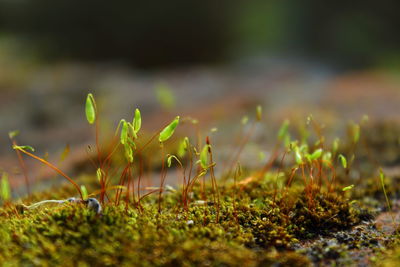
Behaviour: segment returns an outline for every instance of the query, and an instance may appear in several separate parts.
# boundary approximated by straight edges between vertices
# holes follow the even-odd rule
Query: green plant
[[[0,188],[1,198],[3,201],[4,202],[8,202],[10,199],[11,195],[11,191],[8,178],[8,174],[5,172],[3,172],[1,180],[1,186]]]
[[[16,152],[18,159],[20,165],[23,172],[26,187],[28,196],[30,193],[30,188],[29,179],[25,163],[22,156],[20,151],[16,150]],[[17,141],[14,139],[19,135],[19,131],[18,130],[14,130],[14,131],[9,132],[9,138],[11,141],[13,146],[18,146]]]
[[[174,133],[177,126],[178,126],[180,117],[178,115],[174,120],[163,129],[159,134],[159,138],[158,138],[162,152],[162,156],[163,160],[162,161],[162,165],[160,181],[159,197],[158,206],[159,204],[158,210],[160,214],[161,211],[161,206],[162,194],[164,186],[165,180],[167,174],[165,166],[164,144],[164,142],[168,140]]]

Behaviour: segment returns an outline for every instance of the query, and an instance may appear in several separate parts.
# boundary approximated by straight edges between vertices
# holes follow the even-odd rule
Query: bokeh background
[[[240,120],[245,114],[253,115],[256,104],[264,105],[266,127],[258,129],[255,139],[265,143],[274,138],[274,130],[284,118],[305,119],[309,113],[335,130],[349,121],[359,121],[365,113],[371,120],[397,122],[399,118],[400,88],[400,41],[398,12],[400,5],[398,1],[328,1],[252,0],[189,1],[179,0],[132,1],[20,0],[0,0],[0,168],[12,174],[14,188],[23,180],[8,138],[8,131],[19,129],[18,143],[33,145],[40,155],[49,154],[49,159],[57,163],[67,143],[71,148],[69,159],[58,163],[73,174],[76,163],[86,160],[85,145],[93,142],[93,129],[86,124],[83,107],[87,92],[94,93],[100,107],[105,136],[120,118],[131,118],[135,107],[141,108],[145,128],[150,132],[156,130],[178,114],[198,118],[205,134],[211,127],[218,127],[215,137],[221,147],[221,153],[229,154],[229,149],[235,142],[235,131],[241,131]],[[173,95],[174,103],[166,107],[156,99],[161,87]],[[28,160],[32,180],[45,176],[36,163]]]

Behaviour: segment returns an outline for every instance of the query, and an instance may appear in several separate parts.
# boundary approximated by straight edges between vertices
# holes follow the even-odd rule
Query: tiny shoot
[[[3,172],[1,180],[1,189],[0,194],[1,192],[1,198],[2,198],[4,202],[6,202],[10,199],[11,195],[11,191],[9,182],[8,175],[6,172]]]
[[[161,131],[159,135],[159,142],[162,143],[166,141],[173,135],[176,128],[178,126],[180,117],[178,115],[174,120]]]
[[[93,96],[90,92],[87,96],[86,100],[85,109],[86,117],[89,124],[93,124],[95,122],[96,118],[96,104]]]
[[[347,161],[346,157],[341,154],[340,153],[339,157],[338,157],[344,169],[347,169],[348,165],[347,166]]]

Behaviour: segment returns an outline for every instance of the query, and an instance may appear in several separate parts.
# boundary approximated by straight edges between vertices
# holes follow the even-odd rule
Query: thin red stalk
[[[214,200],[214,205],[216,205],[217,212],[216,217],[216,223],[220,222],[219,221],[220,205],[220,200],[219,191],[216,179],[214,172],[214,166],[215,164],[213,162],[212,149],[211,149],[209,137],[207,135],[206,142],[208,146],[209,144],[208,149],[209,156],[211,168],[210,169],[210,175],[212,180],[212,184]],[[215,201],[215,193],[217,196],[217,204]]]
[[[98,117],[97,106],[95,106],[95,112],[96,116],[95,123],[95,135],[96,147],[98,158],[98,162],[100,167],[102,165],[101,160],[101,153],[99,143],[99,121]]]
[[[201,189],[202,199],[204,202],[207,207],[207,202],[205,188],[205,181],[206,175],[204,175],[202,180]],[[207,209],[205,206],[204,211],[203,224],[206,225]]]
[[[289,188],[291,184],[295,174],[299,168],[297,167],[293,168],[292,167],[292,171],[290,176],[286,187]]]
[[[335,185],[336,176],[336,172],[334,167],[331,163],[327,161],[322,161],[325,163],[326,163],[331,170],[332,174],[331,182],[330,183],[328,189],[330,192],[334,189]]]
[[[191,182],[191,178],[193,167],[193,151],[189,144],[188,154],[189,152],[189,160],[190,164],[188,177],[187,184],[185,191],[185,205],[187,209],[189,203],[188,194],[188,190]]]
[[[164,177],[165,167],[165,159],[164,146],[165,145],[161,144],[162,154],[162,167],[160,175],[160,185],[159,192],[158,207],[158,211],[160,214],[161,210],[161,205],[162,195],[164,183],[165,175]]]
[[[134,178],[132,174],[132,169],[130,165],[128,172],[128,188],[126,196],[126,207],[128,207],[129,203],[129,198],[130,192],[129,192],[131,184],[132,184],[132,193],[133,203],[135,206],[136,202],[135,193],[135,189]]]
[[[255,121],[254,120],[250,129],[243,139],[242,143],[240,144],[239,148],[229,166],[227,177],[229,177],[231,174],[234,167],[237,163],[238,162],[244,148],[248,142],[250,138],[254,133],[255,127],[257,122]]]
[[[237,171],[235,171],[234,178],[234,182],[233,199],[233,209],[234,217],[237,223],[240,223],[238,222],[237,209],[236,205],[237,195]]]
[[[185,195],[186,179],[186,175],[187,163],[183,169],[182,167],[183,171],[183,176],[182,193],[182,203],[185,211],[186,210],[187,212],[187,205],[185,199],[186,199]]]
[[[27,172],[26,166],[22,156],[19,150],[16,150],[17,155],[21,168],[22,168],[25,181],[28,197],[30,194],[30,189],[29,178]],[[14,140],[12,140],[12,142],[13,146],[17,146],[17,142]]]
[[[142,152],[154,139],[155,138],[159,135],[164,128],[163,128],[160,130],[151,137],[141,148],[135,151],[134,155],[135,155]]]
[[[142,207],[140,205],[140,190],[141,182],[141,178],[143,174],[143,161],[142,154],[139,154],[139,166],[138,183],[137,187],[138,203],[138,207]]]
[[[274,204],[276,200],[277,190],[277,185],[279,177],[279,172],[280,174],[281,169],[283,169],[283,162],[287,154],[287,150],[285,150],[280,162],[280,163],[277,174],[275,183],[274,188],[273,202]]]
[[[118,142],[115,146],[114,144],[114,147],[109,153],[105,159],[102,163],[103,165],[101,167],[106,164],[108,164],[111,159],[112,155],[116,152],[119,146],[119,144]]]
[[[97,167],[95,163],[90,155],[88,150],[86,148],[85,152],[86,150],[87,157],[91,164],[92,164],[93,168],[95,168],[96,170]],[[91,148],[92,147],[88,146],[89,150],[91,150]]]
[[[273,151],[274,151],[271,156],[267,163],[264,166],[260,173],[260,177],[263,177],[267,171],[268,172],[270,170],[273,164],[279,155],[279,150],[280,142],[277,142],[275,146]]]
[[[322,186],[322,178],[321,180],[322,174],[322,160],[317,160],[318,166],[318,172],[319,180],[318,178],[319,182],[319,188],[323,187]]]
[[[128,170],[129,166],[129,163],[124,169],[120,177],[119,185],[123,186],[124,183],[126,178],[126,174]],[[122,189],[118,189],[115,196],[115,204],[118,205],[120,200],[120,194],[122,193]]]
[[[25,154],[41,162],[51,168],[58,173],[68,180],[76,189],[78,192],[81,198],[82,200],[83,198],[83,196],[80,187],[74,182],[72,178],[70,178],[70,177],[55,166],[47,161],[35,155],[20,148],[17,150],[19,150]]]
[[[136,202],[135,189],[134,177],[132,168],[131,170],[130,168],[129,175],[132,180],[132,193],[133,203],[135,206]],[[133,166],[132,167],[133,169]]]
[[[154,190],[145,194],[141,196],[140,200],[141,200],[145,197],[151,194],[155,193],[159,191],[159,189],[155,189],[157,190]]]

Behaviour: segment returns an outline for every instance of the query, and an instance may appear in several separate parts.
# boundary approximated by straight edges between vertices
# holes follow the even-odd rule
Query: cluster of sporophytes
[[[360,138],[360,127],[354,123],[351,127],[349,159],[340,153],[339,139],[327,144],[320,125],[310,116],[306,122],[315,133],[314,141],[310,141],[310,131],[302,129],[299,140],[293,140],[289,131],[290,121],[285,121],[279,130],[276,144],[271,156],[260,170],[254,171],[243,169],[239,162],[243,149],[253,134],[255,125],[262,122],[262,109],[258,105],[254,122],[222,174],[221,179],[217,179],[215,169],[217,165],[213,157],[213,148],[210,137],[206,137],[203,144],[198,137],[194,145],[189,137],[182,138],[173,149],[174,153],[167,151],[166,144],[172,137],[180,121],[196,124],[196,120],[177,117],[155,134],[143,142],[141,132],[142,119],[140,110],[136,108],[132,121],[121,120],[110,143],[106,146],[100,144],[98,110],[94,97],[88,94],[85,108],[87,121],[95,127],[96,142],[92,162],[96,171],[86,185],[79,184],[83,179],[75,180],[47,160],[35,155],[32,147],[17,145],[14,132],[9,134],[22,165],[25,170],[21,152],[45,164],[69,181],[70,185],[59,190],[31,194],[24,201],[43,200],[30,206],[13,204],[10,200],[10,192],[7,176],[3,175],[1,191],[4,206],[1,210],[1,233],[0,261],[33,264],[45,259],[51,264],[70,264],[96,263],[100,265],[110,265],[141,262],[145,265],[183,264],[210,265],[261,265],[277,261],[287,264],[293,263],[307,265],[308,260],[302,256],[291,252],[302,239],[351,227],[360,221],[359,210],[347,199],[354,186],[349,184],[349,177],[354,159],[355,148]],[[143,185],[146,172],[144,165],[144,152],[157,139],[161,161],[159,183],[157,187]],[[165,184],[168,169],[175,167],[181,181],[181,188],[173,188]],[[57,203],[55,207],[44,206],[43,203]],[[114,157],[124,158],[115,162]],[[79,198],[72,198],[75,193]]]

